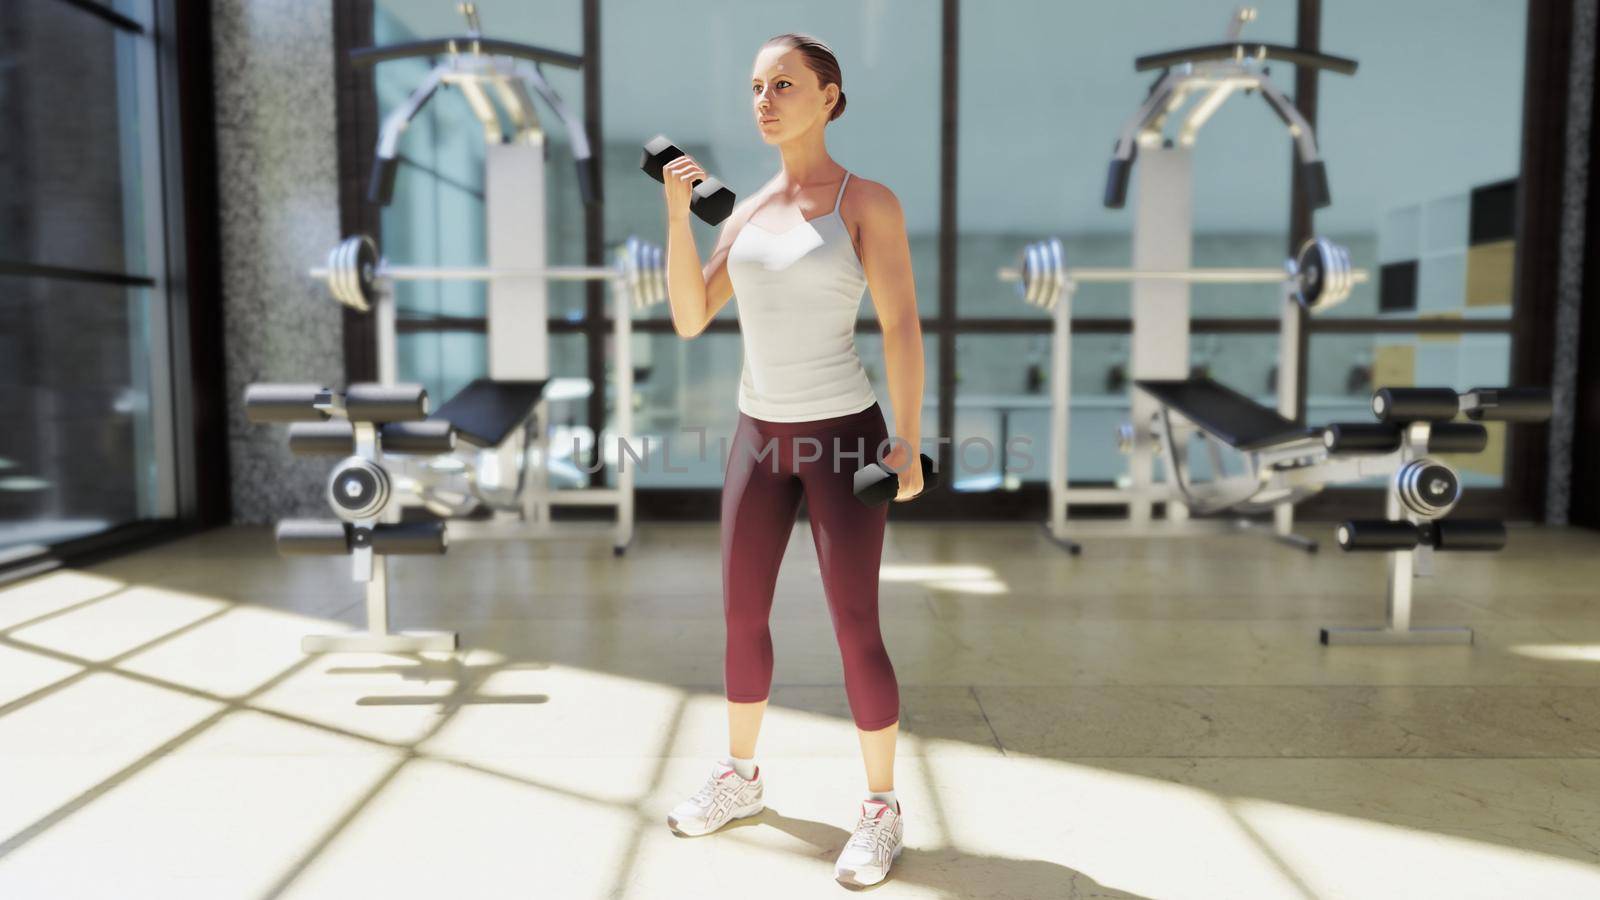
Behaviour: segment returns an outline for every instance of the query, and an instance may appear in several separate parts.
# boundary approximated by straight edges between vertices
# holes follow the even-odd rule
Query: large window
[[[1050,235],[1062,240],[1070,267],[1126,267],[1132,265],[1133,213],[1142,181],[1136,164],[1126,207],[1109,209],[1102,202],[1111,146],[1160,73],[1134,71],[1138,55],[1222,41],[1231,8],[1172,1],[1082,6],[1036,1],[1005,6],[1005,16],[982,4],[962,4],[958,147],[959,213],[955,425],[961,439],[1026,442],[1030,460],[1006,459],[1011,471],[1002,474],[997,453],[991,472],[962,465],[955,486],[968,490],[1013,489],[1048,477],[1052,321],[996,279],[997,269],[1015,264],[1021,246]],[[1280,267],[1286,254],[1290,213],[1289,135],[1261,98],[1236,96],[1226,101],[1199,133],[1192,151],[1192,265]],[[1072,481],[1113,482],[1125,467],[1115,441],[1116,428],[1130,417],[1130,285],[1085,282],[1073,296],[1074,320],[1100,320],[1093,329],[1079,326],[1072,339],[1069,477]],[[1271,395],[1276,334],[1207,333],[1198,323],[1190,348],[1190,367],[1264,400]],[[1190,288],[1190,314],[1196,319],[1275,317],[1280,295],[1273,285],[1201,285]],[[1281,0],[1259,5],[1258,19],[1246,26],[1245,37],[1293,45],[1297,4]],[[1021,319],[1023,323],[990,335],[981,320]],[[1294,68],[1274,64],[1273,81],[1293,88]]]
[[[125,0],[99,10],[57,0],[7,2],[0,30],[0,175],[0,400],[15,427],[0,428],[0,562],[44,553],[51,545],[137,521],[170,518],[177,512],[163,207],[161,123],[152,0]]]
[[[798,7],[711,0],[675,6],[627,0],[565,0],[531,7],[508,0],[485,0],[478,5],[487,34],[582,53],[584,15],[597,15],[602,96],[604,240],[664,239],[660,187],[637,172],[638,146],[665,132],[743,197],[767,182],[780,163],[750,125],[747,70],[761,41],[781,31],[810,31],[832,44],[843,65],[849,110],[829,131],[829,148],[847,168],[894,188],[906,211],[926,343],[924,434],[936,436],[942,408],[951,411],[954,440],[1025,441],[1032,465],[962,465],[953,482],[965,491],[1019,490],[1040,484],[1047,472],[1051,321],[995,277],[1028,241],[1059,236],[1074,266],[1131,266],[1134,202],[1143,174],[1136,164],[1128,207],[1110,210],[1101,203],[1112,143],[1158,75],[1133,68],[1141,54],[1222,41],[1232,7],[1167,0],[1090,5],[1023,0],[1001,4],[831,0]],[[1342,305],[1312,321],[1306,343],[1306,418],[1311,424],[1363,417],[1374,386],[1432,382],[1462,388],[1508,380],[1525,3],[1383,5],[1373,0],[1320,4],[1264,0],[1244,37],[1293,46],[1302,9],[1320,10],[1320,48],[1360,61],[1356,75],[1321,73],[1315,123],[1334,203],[1314,216],[1313,231],[1347,246],[1371,277]],[[1259,95],[1228,98],[1204,126],[1193,148],[1191,266],[1280,268],[1291,250],[1292,138]],[[691,343],[675,337],[664,305],[640,312],[635,330],[636,429],[653,453],[641,486],[715,488],[721,481],[715,464],[668,473],[693,455],[694,429],[731,431],[742,356],[733,303]],[[458,97],[434,100],[434,119],[406,136],[407,173],[384,220],[389,258],[402,262],[475,264],[482,261],[481,137]],[[1130,286],[1084,283],[1074,297],[1070,478],[1075,481],[1112,481],[1124,470],[1113,435],[1129,416]],[[1197,284],[1191,288],[1189,367],[1271,405],[1278,381],[1278,286]],[[428,319],[482,316],[481,286],[405,287],[402,369],[450,388],[482,371],[482,335]],[[565,135],[552,126],[548,253],[552,263],[579,262],[584,251],[584,212],[567,169]],[[610,323],[589,320],[582,286],[560,285],[551,292],[552,335],[564,328],[561,373],[583,376]],[[378,40],[462,32],[459,15],[433,0],[378,0]],[[888,391],[868,298],[857,343],[888,413]],[[1493,447],[1468,478],[1497,485],[1504,438],[1497,430]],[[394,66],[379,78],[380,106],[389,107],[413,77]],[[569,103],[584,103],[580,76],[553,68],[546,71]],[[1269,76],[1293,99],[1299,75],[1293,65],[1273,61]],[[953,154],[940,148],[947,111],[957,119]],[[942,17],[956,7],[955,48],[946,48]],[[714,245],[714,229],[694,224],[702,255]],[[954,259],[940,259],[940,235],[954,230]],[[955,220],[942,222],[944,189],[954,191]],[[607,397],[604,434],[612,434],[616,399]],[[939,372],[953,375],[954,392],[941,398]],[[574,427],[591,443],[586,414]],[[954,66],[954,95],[943,93]]]
[[[476,267],[487,263],[484,176],[486,147],[482,126],[459,91],[442,89],[425,104],[400,139],[398,171],[391,201],[381,212],[382,255],[397,265]],[[400,379],[424,384],[432,397],[448,398],[488,370],[488,342],[480,326],[486,310],[487,286],[482,281],[422,280],[396,282],[395,295],[399,329],[397,368]],[[573,173],[571,138],[545,107],[540,107],[548,151],[546,187],[546,256],[551,265],[582,265],[584,256],[584,207]],[[484,30],[495,37],[576,54],[582,53],[581,4],[575,0],[537,5],[478,2]],[[382,0],[374,5],[374,43],[382,46],[426,37],[465,34],[466,21],[453,4],[418,0]],[[414,58],[384,62],[375,68],[374,83],[380,120],[412,95],[434,64],[432,60]],[[554,323],[582,320],[587,302],[582,282],[552,282],[548,288],[548,315]],[[586,373],[582,343],[552,334],[551,371],[553,377],[582,377]],[[541,71],[564,102],[581,111],[584,102],[582,77],[572,70],[549,65]]]
[[[1350,247],[1355,265],[1369,269],[1375,277],[1329,314],[1327,323],[1311,340],[1308,417],[1314,423],[1344,417],[1377,386],[1424,385],[1461,389],[1505,384],[1510,376],[1516,193],[1519,181],[1526,3],[1490,0],[1462,3],[1387,4],[1358,0],[1323,7],[1323,46],[1361,61],[1361,71],[1353,78],[1324,77],[1319,100],[1319,134],[1332,177],[1334,204],[1316,213],[1316,228]],[[1506,453],[1506,430],[1496,425],[1487,452],[1461,461],[1468,484],[1499,485]]]

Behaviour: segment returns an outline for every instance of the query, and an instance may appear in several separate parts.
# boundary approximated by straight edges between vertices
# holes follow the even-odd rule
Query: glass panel
[[[644,459],[639,464],[629,455],[625,464],[637,467],[636,484],[641,487],[722,487],[725,455],[719,454],[719,447],[725,450],[738,421],[737,394],[743,358],[742,340],[737,333],[705,332],[686,342],[675,334],[634,334],[632,350],[636,370],[634,436],[628,445],[632,453]],[[607,424],[603,438],[609,485],[616,485],[618,450],[615,394],[607,402]],[[613,360],[608,352],[608,384],[613,384]]]
[[[960,219],[958,313],[972,317],[1026,316],[1030,313],[1008,286],[996,283],[997,268],[1014,266],[1021,246],[1046,236],[1062,237],[1070,266],[1130,266],[1134,211],[1148,165],[1136,161],[1125,209],[1107,209],[1102,203],[1112,144],[1159,74],[1134,72],[1135,56],[1222,41],[1230,7],[1174,1],[1086,5],[1027,0],[1002,6],[962,5],[958,211]],[[1281,266],[1286,255],[1292,146],[1287,131],[1257,95],[1228,98],[1200,132],[1192,154],[1193,239],[1192,266]],[[1194,286],[1193,316],[1276,316],[1276,287]],[[1075,316],[1121,318],[1129,315],[1127,284],[1084,284],[1075,296]],[[1293,45],[1296,22],[1295,2],[1259,2],[1260,17],[1244,29],[1247,38]],[[1293,93],[1294,66],[1273,62],[1270,78],[1287,93]]]
[[[602,5],[605,68],[606,200],[607,234],[614,241],[632,233],[657,242],[665,241],[662,189],[637,171],[641,142],[663,131],[743,199],[766,183],[781,167],[775,149],[763,144],[755,128],[749,90],[750,65],[764,40],[778,33],[802,30],[828,42],[841,62],[847,111],[828,128],[829,152],[849,170],[887,185],[899,198],[905,213],[921,315],[937,315],[940,25],[937,6],[918,0],[828,0],[787,7],[705,0],[675,4],[609,1]],[[704,260],[715,245],[716,231],[694,219],[696,246]],[[861,317],[876,316],[869,297],[862,300]],[[664,304],[649,311],[651,317],[670,318],[670,311]],[[718,316],[735,318],[737,304],[731,301]]]
[[[548,392],[550,424],[548,429],[550,460],[550,484],[556,489],[589,487],[591,481],[587,459],[593,444],[593,430],[588,425],[587,405],[592,388],[587,377],[587,351],[586,336],[580,333],[558,333],[550,335],[550,365],[553,381]]]
[[[123,31],[108,22],[65,3],[35,2],[6,5],[5,27],[0,29],[0,113],[7,125],[0,134],[0,260],[145,275],[158,273],[159,262],[147,247],[147,203],[159,203],[159,191],[144,175],[154,145],[145,142],[155,117],[147,38]]]
[[[1325,48],[1358,59],[1362,68],[1354,77],[1323,76],[1319,96],[1319,136],[1328,166],[1334,204],[1316,214],[1317,229],[1351,248],[1353,264],[1371,270],[1374,278],[1328,315],[1409,318],[1509,318],[1511,305],[1516,183],[1519,171],[1527,3],[1475,3],[1468,15],[1450,15],[1438,4],[1385,4],[1368,1],[1324,5],[1322,31]]]
[[[947,480],[953,489],[964,491],[1014,489],[1023,481],[1041,481],[1048,477],[1050,406],[1050,335],[992,335],[964,334],[956,336],[956,367],[955,432],[951,437],[955,477]],[[937,421],[937,398],[930,398],[929,414]],[[1073,416],[1077,416],[1080,408],[1074,405]]]
[[[1509,334],[1464,334],[1424,335],[1408,334],[1342,335],[1312,335],[1308,376],[1307,423],[1317,425],[1338,421],[1371,422],[1370,399],[1374,388],[1408,386],[1447,387],[1459,390],[1507,385],[1510,371],[1511,339]],[[1483,453],[1468,455],[1441,455],[1461,472],[1464,485],[1499,487],[1503,482],[1507,433],[1503,423],[1487,423],[1490,443]]]
[[[424,384],[430,399],[430,408],[437,408],[472,381],[487,374],[487,339],[485,333],[472,331],[426,331],[422,332],[402,332],[397,335],[397,375],[400,382]]]
[[[0,404],[27,427],[0,429],[0,551],[95,533],[119,524],[161,515],[160,478],[151,389],[153,307],[160,298],[149,290],[31,278],[0,278]]]

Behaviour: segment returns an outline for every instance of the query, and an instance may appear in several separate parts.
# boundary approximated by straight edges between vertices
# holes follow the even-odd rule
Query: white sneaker
[[[849,887],[863,887],[876,884],[885,878],[893,862],[903,851],[903,819],[900,812],[881,801],[870,799],[863,801],[860,819],[836,863],[835,876],[840,884]]]
[[[667,823],[674,832],[683,836],[699,836],[713,832],[732,820],[756,815],[764,809],[764,783],[758,766],[752,779],[743,779],[726,761],[719,760],[705,783],[694,795],[674,808],[667,817]]]

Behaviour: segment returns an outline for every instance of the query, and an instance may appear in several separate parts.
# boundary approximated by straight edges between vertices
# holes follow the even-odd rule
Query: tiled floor
[[[397,625],[459,630],[465,650],[452,656],[301,655],[299,636],[360,626],[363,606],[344,559],[278,558],[267,529],[223,529],[83,571],[60,571],[0,589],[0,897],[541,897],[815,897],[844,893],[830,878],[865,783],[809,534],[801,523],[784,561],[773,617],[777,680],[758,753],[767,780],[767,812],[706,838],[677,839],[663,825],[664,812],[699,784],[726,742],[716,525],[647,525],[621,560],[600,530],[554,541],[456,540],[446,558],[396,560],[392,580]],[[883,897],[1600,897],[1600,533],[1520,529],[1505,554],[1440,556],[1437,576],[1418,583],[1418,624],[1471,624],[1474,647],[1321,647],[1320,624],[1378,624],[1383,612],[1381,556],[1303,555],[1252,536],[1090,541],[1083,557],[1064,556],[1032,526],[890,526],[880,611],[903,694],[897,789],[907,815],[907,850],[879,891]]]

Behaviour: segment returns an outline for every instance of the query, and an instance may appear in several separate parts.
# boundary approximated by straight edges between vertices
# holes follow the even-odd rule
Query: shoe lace
[[[696,805],[703,806],[709,805],[722,784],[723,779],[719,777],[720,772],[714,771],[712,773],[691,799]]]
[[[856,825],[853,833],[846,846],[848,848],[858,848],[870,851],[876,849],[878,832],[883,820],[878,817],[870,817],[863,814]]]

